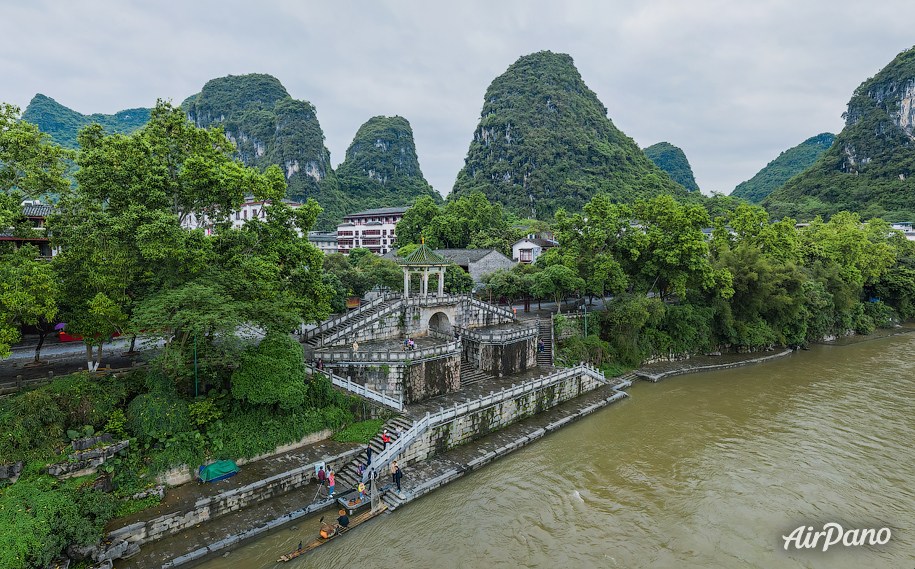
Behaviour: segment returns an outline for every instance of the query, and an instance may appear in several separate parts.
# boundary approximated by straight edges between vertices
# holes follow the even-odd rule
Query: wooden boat
[[[386,504],[381,503],[377,509],[368,511],[351,518],[349,526],[345,528],[338,528],[336,532],[325,538],[319,537],[303,546],[283,555],[278,558],[277,562],[287,562],[300,556],[336,538],[384,512],[387,508]]]

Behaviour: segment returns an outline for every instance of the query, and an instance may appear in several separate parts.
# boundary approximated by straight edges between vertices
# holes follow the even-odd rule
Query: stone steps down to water
[[[336,471],[336,489],[338,493],[356,487],[360,478],[358,470],[360,464],[365,464],[366,460],[365,452],[363,451],[350,461],[339,467],[331,465]],[[398,429],[402,432],[407,431],[413,425],[408,419],[402,416],[396,416],[383,425],[382,432],[386,429],[394,442],[397,438],[396,433]],[[384,446],[381,440],[381,435],[379,432],[369,443],[375,456],[383,450]],[[383,476],[388,472],[379,473],[379,482],[386,480]]]
[[[485,380],[492,379],[493,376],[487,374],[481,370],[475,367],[469,362],[462,360],[460,370],[461,388],[480,383]]]
[[[544,349],[542,352],[538,350],[537,357],[537,366],[554,366],[552,344],[552,327],[550,319],[539,318],[538,323],[539,338],[543,343]]]

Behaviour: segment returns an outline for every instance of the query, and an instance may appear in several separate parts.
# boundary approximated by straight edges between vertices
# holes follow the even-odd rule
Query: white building
[[[362,211],[345,216],[342,223],[337,228],[337,243],[339,252],[345,254],[355,248],[366,248],[379,255],[383,255],[392,249],[395,239],[395,227],[409,207],[390,207]]]
[[[901,222],[897,223],[892,223],[891,226],[892,229],[900,231],[905,235],[908,240],[915,241],[915,229],[913,229],[913,224],[910,222]]]
[[[308,241],[314,245],[326,255],[338,253],[337,232],[308,231]]]
[[[540,255],[548,249],[557,246],[557,242],[551,240],[533,237],[528,237],[514,243],[512,247],[512,260],[517,263],[529,264],[534,263]]]
[[[271,204],[272,200],[256,200],[252,197],[248,196],[238,209],[231,213],[229,217],[233,228],[238,228],[242,226],[250,219],[266,219],[266,214],[265,207]],[[199,215],[193,212],[186,216],[182,222],[182,226],[186,229],[196,229],[201,228],[205,229],[207,235],[211,234],[213,223],[205,214]],[[285,199],[281,201],[293,209],[301,207],[301,203]]]

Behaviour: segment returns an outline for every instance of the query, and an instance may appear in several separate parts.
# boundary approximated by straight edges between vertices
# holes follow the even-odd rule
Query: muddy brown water
[[[631,398],[599,412],[392,513],[381,516],[337,540],[286,565],[291,568],[382,567],[415,568],[569,567],[826,568],[915,567],[915,333],[842,346],[820,346],[763,365],[670,378],[658,384],[638,383],[630,389]],[[313,516],[196,567],[273,568],[278,556],[317,534],[319,516]],[[801,525],[818,529],[832,521],[846,528],[890,528],[893,536],[886,545],[785,551],[782,537]]]

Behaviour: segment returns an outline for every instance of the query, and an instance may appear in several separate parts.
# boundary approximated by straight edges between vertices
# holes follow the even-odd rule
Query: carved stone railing
[[[348,378],[344,378],[327,370],[319,370],[312,366],[306,366],[312,374],[323,374],[329,378],[332,384],[345,390],[355,395],[357,395],[398,411],[403,411],[404,407],[402,393],[397,394],[397,397],[370,389],[363,385],[353,382]]]
[[[455,327],[455,330],[464,338],[486,344],[505,344],[515,342],[524,339],[535,337],[539,334],[537,323],[535,322],[520,328],[497,330],[489,330],[471,329]]]
[[[398,299],[400,295],[396,293],[385,293],[356,309],[327,320],[323,322],[315,328],[305,331],[302,338],[306,341],[319,335],[331,329],[340,324],[359,317],[387,301]]]
[[[440,409],[437,413],[427,414],[415,422],[412,427],[405,432],[382,452],[375,455],[371,464],[371,469],[367,469],[363,476],[363,482],[367,481],[370,475],[370,471],[381,472],[398,456],[402,454],[421,436],[429,429],[451,421],[466,414],[488,408],[529,393],[537,391],[560,383],[576,376],[587,376],[601,383],[610,384],[601,371],[590,364],[583,363],[575,367],[564,369],[549,375],[541,376],[535,380],[504,388],[497,392],[493,392],[476,400]],[[626,396],[621,393],[620,397]],[[613,389],[618,390],[619,386]]]
[[[398,363],[426,359],[459,352],[461,347],[460,341],[453,340],[444,344],[404,351],[400,350],[374,351],[355,351],[344,349],[320,349],[315,352],[315,357],[323,359],[324,363],[343,362],[362,364],[369,363]]]

